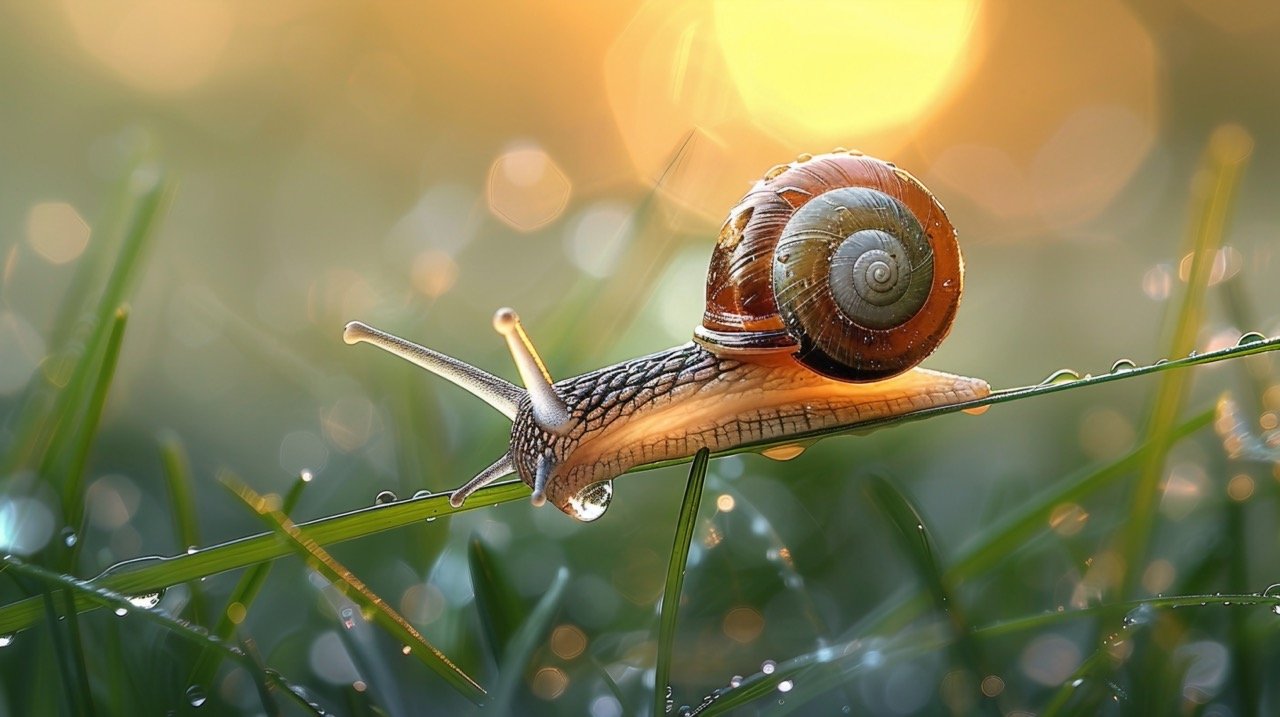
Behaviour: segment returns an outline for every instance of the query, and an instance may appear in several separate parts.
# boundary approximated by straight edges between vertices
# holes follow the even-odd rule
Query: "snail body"
[[[703,447],[715,451],[982,397],[990,391],[987,382],[914,367],[944,339],[959,303],[963,269],[955,234],[938,202],[910,175],[887,163],[853,153],[837,152],[773,168],[731,212],[719,235],[708,274],[706,312],[690,343],[553,383],[513,311],[500,309],[493,323],[507,341],[526,388],[522,388],[452,358],[353,321],[343,334],[347,343],[370,342],[464,386],[513,420],[509,451],[450,497],[456,506],[477,488],[513,472],[532,488],[535,506],[547,501],[579,520],[593,520],[603,513],[612,495],[611,479],[638,465],[688,457]]]

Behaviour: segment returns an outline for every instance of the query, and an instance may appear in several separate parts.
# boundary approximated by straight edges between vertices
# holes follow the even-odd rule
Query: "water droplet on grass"
[[[193,707],[202,707],[205,703],[207,698],[202,688],[198,685],[191,685],[186,691],[186,698]]]
[[[613,492],[612,481],[601,481],[586,486],[571,498],[568,502],[568,506],[575,518],[583,522],[591,522],[603,516],[611,503]]]
[[[1263,334],[1259,332],[1254,332],[1250,331],[1243,334],[1237,341],[1237,346],[1243,346],[1266,341],[1267,337]]]
[[[775,661],[771,660],[767,660],[762,663],[761,668],[761,672],[766,675],[771,674],[775,672],[777,666]]]
[[[389,490],[383,490],[376,494],[374,501],[375,505],[384,505],[392,503],[396,501],[397,497],[395,493]]]
[[[1042,386],[1064,384],[1079,380],[1080,377],[1078,373],[1070,369],[1059,369],[1038,384]]]
[[[0,635],[0,648],[7,647],[14,643],[15,637],[15,633],[8,633]]]
[[[1128,372],[1137,368],[1135,362],[1126,358],[1122,358],[1114,362],[1110,370],[1112,374]]]
[[[150,609],[156,607],[159,603],[163,595],[163,591],[157,591],[128,597],[129,602],[136,607],[144,609]]]

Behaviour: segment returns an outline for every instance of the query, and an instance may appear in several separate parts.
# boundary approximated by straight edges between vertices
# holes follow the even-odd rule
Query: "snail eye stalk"
[[[564,434],[570,426],[569,410],[552,385],[550,376],[523,327],[516,312],[509,308],[502,308],[495,313],[493,323],[495,330],[505,338],[532,404],[534,420],[542,430],[558,434]]]

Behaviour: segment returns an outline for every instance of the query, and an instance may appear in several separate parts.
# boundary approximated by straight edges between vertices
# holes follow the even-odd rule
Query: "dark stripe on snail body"
[[[805,432],[980,397],[990,392],[985,381],[914,368],[944,339],[954,317],[962,286],[962,265],[954,231],[939,204],[913,177],[889,164],[853,153],[838,152],[774,168],[734,208],[720,233],[708,273],[706,313],[692,343],[553,383],[513,311],[504,308],[494,317],[495,328],[506,337],[526,389],[446,356],[353,321],[344,332],[347,343],[370,342],[443,376],[470,390],[513,420],[509,451],[451,496],[457,506],[475,489],[514,471],[532,488],[535,505],[547,501],[582,521],[601,516],[612,495],[611,479],[640,464],[688,457],[704,446],[716,451]]]

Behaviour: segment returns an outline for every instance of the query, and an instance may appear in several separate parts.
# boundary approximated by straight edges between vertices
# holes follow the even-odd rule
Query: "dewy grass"
[[[452,687],[465,697],[478,704],[484,699],[485,691],[477,682],[458,667],[385,601],[311,539],[301,532],[295,524],[268,501],[244,485],[228,481],[228,487],[271,526],[277,534],[285,538],[285,544],[340,588],[345,595],[360,605],[364,613],[371,615],[374,621],[403,644],[406,654],[412,654],[427,667],[438,674]]]
[[[172,585],[281,557],[291,552],[267,532],[203,549],[188,555],[141,558],[118,564],[94,580],[96,584],[129,594],[153,591]],[[1247,341],[1226,349],[1095,376],[1088,376],[1066,383],[1043,384],[993,392],[990,396],[949,406],[931,408],[894,417],[813,432],[779,442],[752,444],[715,454],[719,456],[762,450],[776,444],[886,427],[945,414],[1069,390],[1272,351],[1280,347],[1280,338]],[[320,546],[355,539],[426,520],[528,498],[529,488],[519,481],[505,481],[474,493],[461,508],[450,507],[447,495],[435,495],[360,509],[299,524],[299,528]],[[0,634],[24,628],[39,618],[42,609],[30,599],[0,607]],[[672,461],[639,467],[635,472],[683,462]],[[77,600],[77,605],[87,610],[89,604]]]

